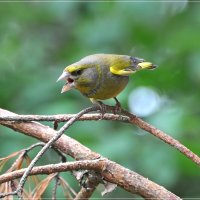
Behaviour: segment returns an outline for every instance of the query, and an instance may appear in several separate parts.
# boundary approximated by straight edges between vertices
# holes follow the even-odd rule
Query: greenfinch
[[[101,105],[101,100],[105,100],[107,99],[114,98],[118,105],[120,105],[116,97],[126,86],[129,80],[129,76],[140,70],[145,69],[153,69],[157,66],[150,62],[147,62],[143,59],[126,55],[104,54],[93,54],[95,55],[90,55],[83,58],[79,61],[72,64],[66,67],[61,75],[57,81],[61,80],[65,80],[66,82],[61,91],[61,93],[68,91],[72,89],[76,89],[80,91],[84,96],[89,98],[92,102]]]

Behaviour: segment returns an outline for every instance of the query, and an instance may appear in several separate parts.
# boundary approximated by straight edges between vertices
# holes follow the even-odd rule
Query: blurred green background
[[[92,104],[75,90],[61,95],[60,91],[63,83],[55,83],[64,67],[89,54],[100,53],[126,54],[144,58],[157,64],[159,68],[153,71],[146,70],[133,75],[125,91],[119,95],[119,99],[124,107],[142,117],[147,121],[180,141],[197,154],[200,155],[200,28],[200,4],[187,1],[180,2],[101,2],[35,3],[0,3],[0,107],[21,114],[46,114],[75,113]],[[96,122],[79,122],[69,129],[66,133],[93,150],[126,167],[137,172],[155,182],[162,185],[176,194],[183,198],[200,198],[200,172],[199,167],[177,151],[151,135],[133,126],[117,122],[104,121]],[[4,127],[0,127],[0,158],[26,147],[37,140],[16,133]],[[118,189],[105,197],[109,198],[136,197],[120,189]],[[43,163],[55,162],[58,160],[51,151],[43,157]],[[69,176],[68,180],[78,192],[77,182]],[[102,188],[98,188],[93,197],[101,197],[100,193]],[[45,196],[50,198],[51,192],[46,191]],[[62,197],[61,191],[57,196]],[[107,103],[114,103],[112,100]]]

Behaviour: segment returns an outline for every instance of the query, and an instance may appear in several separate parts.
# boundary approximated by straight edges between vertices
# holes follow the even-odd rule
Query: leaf
[[[7,182],[2,184],[1,183],[0,192],[3,193],[8,193],[12,192],[11,182]],[[13,200],[13,196],[7,196],[2,199],[6,200]]]
[[[22,168],[22,165],[24,158],[22,155],[16,162],[14,167],[17,171],[18,170]]]
[[[107,181],[104,185],[105,189],[102,193],[101,191],[101,195],[103,196],[108,193],[111,193],[117,186],[118,185],[108,182]]]
[[[6,157],[0,158],[0,162],[4,160],[9,159],[14,157],[20,153],[21,153],[21,150],[17,152],[15,152]]]
[[[60,181],[64,194],[66,198],[72,198],[72,194],[71,196],[70,191],[75,197],[77,194],[69,185],[62,177],[60,177]]]
[[[31,162],[31,159],[26,153],[25,158],[27,167],[28,166],[29,166]]]
[[[14,171],[12,170],[17,170],[22,168],[22,164],[24,159],[24,151],[22,151],[22,152],[17,159],[8,170],[7,172]]]
[[[31,177],[34,185],[37,186],[38,185],[40,181],[38,177],[39,176],[34,175],[32,176]]]
[[[0,185],[0,193],[4,193],[5,189],[5,183],[4,183]]]
[[[37,187],[35,188],[34,192],[33,199],[40,199],[42,195],[48,186],[50,182],[56,175],[56,173],[48,175],[45,179],[41,181]]]
[[[15,152],[6,157],[2,158],[0,158],[0,172],[3,168],[3,167],[7,161],[8,161],[12,158],[16,156],[22,152],[21,150],[17,152]]]

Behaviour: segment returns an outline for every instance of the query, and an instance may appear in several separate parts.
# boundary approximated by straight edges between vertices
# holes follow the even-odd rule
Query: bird
[[[93,104],[98,104],[103,110],[103,106],[102,100],[106,100],[112,98],[116,101],[116,107],[122,107],[116,96],[124,90],[129,81],[129,76],[141,70],[146,69],[154,69],[158,66],[150,62],[145,61],[144,59],[127,55],[107,54],[100,53],[87,56],[83,58],[79,61],[72,64],[66,67],[61,75],[57,81],[64,80],[66,82],[62,88],[61,93],[66,92],[72,89],[77,89],[81,94],[90,99]]]

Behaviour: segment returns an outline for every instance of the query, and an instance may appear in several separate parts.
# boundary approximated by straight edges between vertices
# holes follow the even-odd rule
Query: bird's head
[[[95,77],[92,77],[95,75],[92,69],[92,68],[93,67],[88,64],[82,64],[78,62],[68,66],[69,67],[66,67],[61,75],[58,79],[57,82],[61,80],[65,80],[66,82],[61,91],[61,93],[63,93],[70,90],[71,89],[75,88],[83,92],[92,84],[94,84],[93,81],[96,80]]]

